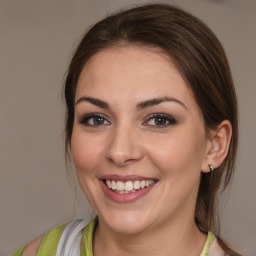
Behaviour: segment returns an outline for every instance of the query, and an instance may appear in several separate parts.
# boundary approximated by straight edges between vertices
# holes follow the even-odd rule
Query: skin
[[[71,148],[79,182],[84,193],[99,217],[99,224],[96,230],[95,237],[94,255],[101,255],[104,250],[104,255],[138,255],[145,252],[150,255],[168,255],[171,251],[173,255],[199,255],[206,238],[197,229],[194,222],[194,212],[201,171],[208,169],[208,153],[211,149],[213,143],[206,135],[202,114],[193,96],[177,68],[166,56],[154,50],[141,47],[118,47],[104,50],[93,56],[86,64],[80,76],[77,87],[75,99],[75,118],[71,143]],[[109,174],[124,175],[136,175],[155,178],[159,181],[147,195],[132,203],[115,203],[105,196],[99,181],[100,176]],[[175,124],[156,125],[155,120],[149,116],[155,113],[163,113],[178,120]],[[168,96],[176,101],[166,101],[140,110],[136,109],[136,104],[155,98],[162,98]],[[84,116],[95,112],[101,114],[105,118],[102,125],[91,125],[95,119],[90,119],[88,124],[79,122]],[[81,98],[92,97],[105,102],[109,105],[109,109],[103,108]],[[184,241],[188,245],[183,248]]]
[[[41,243],[43,239],[43,236],[41,236],[37,238],[29,243],[24,250],[22,254],[22,256],[36,256],[39,249]]]
[[[224,160],[228,151],[232,130],[230,122],[226,120],[219,124],[217,129],[206,134],[202,113],[186,83],[177,69],[170,59],[159,51],[151,48],[143,47],[122,46],[104,50],[95,55],[88,61],[83,69],[78,82],[75,99],[75,117],[71,142],[71,149],[79,183],[85,195],[98,215],[99,221],[94,234],[93,245],[93,256],[106,255],[156,255],[163,256],[200,255],[206,239],[206,235],[202,234],[197,228],[194,222],[194,213],[201,172],[209,172],[208,164],[218,167]],[[100,176],[109,174],[122,176],[131,175],[136,175],[153,178],[158,180],[149,193],[134,202],[126,203],[118,203],[111,200],[105,195],[100,184]],[[36,255],[43,236],[29,243],[23,252],[23,256],[29,256]],[[152,99],[168,97],[173,99],[139,109],[135,107],[139,104]],[[162,118],[161,126],[151,114],[163,113],[175,119],[174,123]],[[95,125],[96,118],[91,118],[84,122],[84,116],[97,112],[103,117],[101,125]],[[95,101],[84,100],[84,97],[91,97],[105,102],[102,106],[95,105]],[[104,108],[107,103],[110,108]]]

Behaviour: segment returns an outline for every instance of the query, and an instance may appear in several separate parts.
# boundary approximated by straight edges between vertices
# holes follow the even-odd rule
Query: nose
[[[125,166],[135,162],[143,158],[144,152],[143,154],[143,149],[139,139],[138,132],[126,126],[127,127],[120,127],[113,130],[111,136],[110,134],[109,142],[108,146],[106,150],[106,158],[118,166]]]

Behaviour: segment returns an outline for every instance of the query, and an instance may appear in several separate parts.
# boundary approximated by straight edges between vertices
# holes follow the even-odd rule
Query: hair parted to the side
[[[237,148],[238,136],[237,105],[237,101],[229,66],[225,53],[218,39],[208,27],[200,20],[186,12],[175,7],[165,4],[149,4],[120,12],[107,17],[90,28],[81,41],[77,48],[69,66],[64,89],[66,104],[66,157],[69,153],[74,119],[74,102],[77,83],[80,74],[87,60],[98,52],[106,48],[122,45],[143,46],[157,48],[166,54],[175,63],[194,95],[198,105],[203,114],[206,130],[214,129],[224,120],[230,120],[232,127],[232,136],[228,155],[220,167],[209,173],[202,173],[195,211],[195,221],[199,229],[206,234],[211,229],[218,237],[220,233],[217,206],[219,192],[223,191],[231,182],[234,170],[234,165]],[[230,255],[240,255],[228,247],[220,238],[219,243],[225,252]]]

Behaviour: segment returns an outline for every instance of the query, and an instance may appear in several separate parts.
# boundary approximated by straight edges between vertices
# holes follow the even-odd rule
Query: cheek
[[[74,129],[71,140],[71,148],[73,160],[76,168],[77,173],[83,173],[83,175],[89,174],[94,168],[97,163],[99,163],[99,159],[101,154],[102,154],[102,148],[99,146],[103,144],[99,142],[97,138],[92,138],[89,136],[77,131]]]
[[[200,137],[195,135],[197,134],[186,131],[184,132],[176,133],[175,136],[166,136],[162,138],[158,137],[155,141],[152,137],[151,142],[148,146],[147,153],[151,160],[164,176],[175,176],[179,177],[182,175],[189,176],[196,175],[196,178],[201,171],[201,164],[204,158],[204,145],[201,145],[205,142]]]
[[[71,140],[71,148],[73,160],[75,167],[78,181],[83,192],[89,202],[94,209],[98,209],[97,208],[94,202],[93,195],[97,194],[95,183],[95,181],[97,185],[97,175],[96,171],[98,166],[101,162],[100,160],[102,153],[102,149],[100,145],[104,144],[99,142],[99,138],[95,137],[93,138],[87,135],[82,131],[78,129],[74,128]]]

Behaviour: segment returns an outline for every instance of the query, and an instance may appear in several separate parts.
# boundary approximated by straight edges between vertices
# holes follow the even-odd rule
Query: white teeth
[[[154,180],[137,180],[133,182],[132,181],[122,182],[123,181],[106,180],[106,184],[108,187],[116,192],[121,193],[129,193],[134,192],[139,189],[143,188],[148,187],[154,184]]]
[[[125,189],[125,185],[124,182],[118,181],[116,182],[116,186],[117,184],[116,189],[121,191]]]
[[[112,189],[117,189],[117,186],[115,181],[112,181],[111,186]]]
[[[127,181],[125,184],[125,190],[128,191],[132,191],[133,189],[133,182],[131,181]]]
[[[140,181],[136,180],[134,183],[134,188],[135,190],[140,189],[140,183],[141,185]]]
[[[109,188],[112,188],[111,183],[111,181],[110,180],[106,180],[106,183]]]

